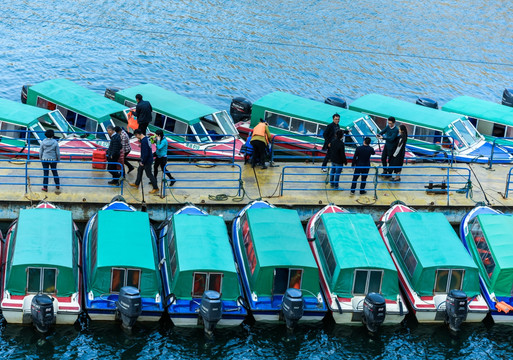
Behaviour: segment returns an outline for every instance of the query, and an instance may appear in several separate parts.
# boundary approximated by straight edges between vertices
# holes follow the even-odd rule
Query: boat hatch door
[[[302,283],[302,279],[303,269],[275,268],[274,273],[273,289],[272,294],[275,295],[283,295],[288,288],[294,288],[300,290]]]

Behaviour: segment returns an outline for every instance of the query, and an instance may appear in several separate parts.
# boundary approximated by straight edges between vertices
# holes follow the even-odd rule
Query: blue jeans
[[[56,168],[57,166],[57,161],[42,161],[44,179],[43,180],[43,187],[46,188],[48,187],[48,183],[49,169],[50,167],[52,169],[52,173],[54,178],[55,185],[59,187],[60,183],[58,173]]]
[[[330,172],[330,183],[332,187],[337,188],[339,187],[339,179],[343,168],[343,164],[339,164],[335,163],[332,162],[332,166]]]

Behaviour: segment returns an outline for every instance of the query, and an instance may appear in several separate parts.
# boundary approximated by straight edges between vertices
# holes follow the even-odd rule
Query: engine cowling
[[[513,89],[506,89],[503,91],[502,100],[502,104],[508,106],[513,107]]]
[[[204,292],[202,298],[200,308],[200,315],[203,320],[204,329],[207,334],[211,334],[214,330],[217,324],[222,316],[222,309],[221,296],[217,291],[209,290]]]
[[[37,294],[32,298],[31,305],[31,313],[32,321],[38,331],[45,333],[49,330],[52,324],[55,323],[55,316],[54,311],[53,300],[50,296],[43,294]]]
[[[446,322],[451,330],[456,332],[460,330],[461,325],[466,319],[468,311],[468,303],[466,293],[460,290],[456,290],[452,289],[448,294],[446,300]]]
[[[421,97],[423,98],[419,98],[416,100],[416,104],[419,105],[431,108],[438,109],[438,103],[434,100],[427,98]]]
[[[364,300],[362,319],[362,321],[366,326],[369,331],[373,333],[377,331],[382,323],[384,322],[386,315],[386,305],[385,298],[379,293],[372,292],[367,294]]]
[[[237,97],[232,99],[230,106],[230,115],[235,123],[236,123],[250,119],[251,116],[252,104],[250,101],[242,97]]]
[[[304,311],[304,303],[303,296],[301,290],[293,288],[289,288],[285,292],[282,303],[282,315],[285,320],[287,328],[292,329],[295,327],[303,315]]]
[[[120,289],[120,292],[118,297],[118,301],[116,301],[117,314],[118,318],[122,321],[123,326],[129,329],[131,329],[135,323],[142,312],[142,299],[139,291],[136,287],[126,286]]]

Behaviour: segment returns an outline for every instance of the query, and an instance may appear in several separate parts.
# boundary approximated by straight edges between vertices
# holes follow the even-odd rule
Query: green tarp
[[[4,121],[10,123],[19,124],[17,125],[28,127],[37,122],[39,117],[41,117],[49,113],[51,111],[32,106],[0,98],[0,121]]]
[[[352,297],[355,269],[374,269],[383,270],[383,277],[381,287],[381,294],[389,299],[395,299],[399,292],[397,270],[371,216],[366,214],[338,213],[322,214],[321,219],[328,236],[337,265],[335,269],[333,278],[329,279],[330,289],[340,297]],[[322,253],[319,241],[316,238],[317,252]],[[324,258],[321,254],[321,259],[326,269]]]
[[[56,287],[58,296],[69,296],[78,291],[77,274],[78,257],[77,246],[77,239],[74,232],[71,212],[59,209],[26,209],[20,210],[15,236],[14,249],[10,248],[8,272],[6,289],[13,295],[25,295],[27,286],[27,267],[35,267],[54,268],[58,270]]]
[[[467,96],[460,96],[446,103],[442,108],[442,110],[455,113],[469,116],[473,118],[485,120],[509,126],[513,126],[513,108],[500,104]]]
[[[218,110],[163,88],[150,84],[143,84],[137,86],[122,90],[116,93],[115,100],[123,105],[125,100],[136,103],[135,95],[140,94],[143,96],[143,100],[149,101],[154,111],[178,120],[191,124],[199,122],[201,117],[212,114],[218,111]]]

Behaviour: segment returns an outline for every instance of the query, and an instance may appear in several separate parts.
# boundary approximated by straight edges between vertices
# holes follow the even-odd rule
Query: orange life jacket
[[[127,114],[128,123],[127,130],[131,132],[132,132],[136,129],[138,129],[139,125],[132,112],[130,110]]]
[[[266,124],[262,122],[258,123],[253,130],[253,136],[256,136],[254,135],[265,137],[266,141],[268,142],[269,140],[266,133]]]

